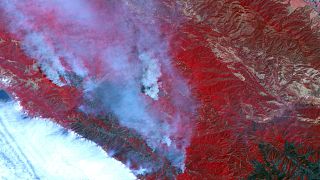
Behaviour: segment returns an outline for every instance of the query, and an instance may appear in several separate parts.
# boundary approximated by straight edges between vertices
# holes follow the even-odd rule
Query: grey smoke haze
[[[47,77],[60,86],[66,85],[59,79],[64,78],[69,82],[65,72],[72,71],[84,79],[82,87],[85,93],[85,98],[99,101],[104,111],[110,111],[116,115],[121,125],[134,129],[143,136],[150,147],[164,153],[169,160],[177,167],[184,168],[185,149],[189,144],[192,130],[191,117],[183,114],[194,112],[194,105],[191,99],[189,89],[184,81],[175,70],[171,64],[171,60],[168,54],[167,39],[160,38],[159,25],[154,17],[156,6],[155,0],[117,1],[105,1],[102,5],[101,1],[72,0],[68,1],[60,0],[1,0],[0,7],[4,12],[4,16],[8,19],[9,30],[21,39],[26,54],[37,60]],[[170,114],[166,108],[162,107],[162,98],[158,95],[162,88],[159,82],[163,73],[171,78],[169,83],[175,87],[168,92],[170,97],[169,102],[175,108],[175,112]],[[145,12],[141,17],[134,12],[131,3],[136,5]],[[145,94],[140,93],[143,85],[145,89]],[[162,149],[165,144],[169,150]]]

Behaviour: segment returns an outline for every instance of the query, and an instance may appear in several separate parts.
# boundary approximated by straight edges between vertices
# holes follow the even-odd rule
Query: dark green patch
[[[264,143],[259,144],[259,148],[261,153],[263,157],[263,162],[255,161],[257,160],[252,161],[253,166],[254,170],[248,177],[249,180],[258,179],[264,179],[268,180],[275,179],[311,179],[313,180],[320,179],[320,151],[306,150],[300,145],[296,146],[292,143],[286,142],[283,151],[278,149],[270,144]]]

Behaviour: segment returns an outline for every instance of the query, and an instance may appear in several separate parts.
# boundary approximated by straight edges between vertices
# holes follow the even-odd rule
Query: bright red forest
[[[183,106],[177,106],[171,99],[175,97],[185,97],[178,89],[173,75],[165,71],[159,80],[162,84],[164,94],[156,103],[152,103],[149,107],[172,115],[181,110],[182,119],[178,124],[177,139],[190,133],[190,143],[186,148],[185,171],[176,167],[166,155],[167,149],[154,151],[137,131],[122,125],[115,116],[107,112],[100,112],[96,114],[89,114],[79,110],[80,105],[87,104],[95,108],[99,107],[99,103],[89,102],[83,94],[87,93],[77,83],[83,80],[71,72],[67,75],[73,82],[61,87],[50,80],[35,58],[28,56],[21,45],[21,35],[8,31],[5,15],[1,13],[0,38],[0,88],[5,90],[18,99],[28,115],[49,118],[67,128],[95,142],[107,152],[116,149],[115,158],[125,163],[131,161],[130,169],[138,169],[141,165],[158,167],[156,171],[137,176],[142,179],[259,179],[298,178],[303,179],[320,178],[319,166],[320,152],[320,21],[316,2],[275,0],[165,0],[158,1],[154,16],[159,24],[160,36],[168,41],[168,53],[173,67],[190,88],[191,95],[196,105],[194,113]],[[90,75],[99,77],[103,71],[99,63],[87,64]],[[48,13],[48,24],[53,27],[56,34],[65,29],[59,24],[55,24],[55,16]],[[128,4],[134,13],[142,17],[144,12],[139,3]],[[95,6],[103,9],[102,1],[94,0]],[[120,36],[114,35],[117,42],[126,43]],[[190,125],[182,118],[190,118],[191,128],[183,127]],[[144,25],[143,20],[137,18],[137,24]],[[9,87],[5,84],[4,79],[11,82]],[[83,37],[91,37],[89,32]],[[110,35],[106,41],[113,40]],[[69,81],[61,77],[62,82]],[[177,145],[183,141],[176,140]],[[115,75],[110,73],[111,80]],[[186,129],[191,132],[181,132]]]

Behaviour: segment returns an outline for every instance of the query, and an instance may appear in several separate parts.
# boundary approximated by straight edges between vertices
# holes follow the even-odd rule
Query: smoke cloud
[[[0,7],[5,12],[1,15],[7,19],[9,30],[21,40],[26,54],[37,60],[43,71],[54,83],[60,86],[67,85],[73,80],[67,74],[71,71],[84,80],[81,88],[84,92],[84,98],[96,102],[100,102],[102,111],[115,114],[119,120],[120,124],[136,131],[142,135],[150,147],[163,153],[175,166],[184,169],[185,148],[189,145],[192,129],[192,118],[195,108],[188,86],[172,65],[172,61],[168,53],[168,38],[160,37],[160,24],[154,15],[157,8],[157,1],[138,0],[134,1],[119,0],[121,1],[77,0],[66,1],[58,0],[47,1],[43,0],[1,0]],[[98,113],[97,110],[90,110],[85,104],[80,108],[88,113]]]

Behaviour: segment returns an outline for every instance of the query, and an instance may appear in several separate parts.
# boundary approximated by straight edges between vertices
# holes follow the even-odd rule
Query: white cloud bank
[[[78,135],[70,131],[67,131],[47,119],[39,118],[29,118],[23,113],[20,105],[16,102],[0,102],[0,179],[24,179],[65,180],[125,180],[136,179],[132,172],[123,164],[109,156],[100,148],[95,144],[82,138]]]

